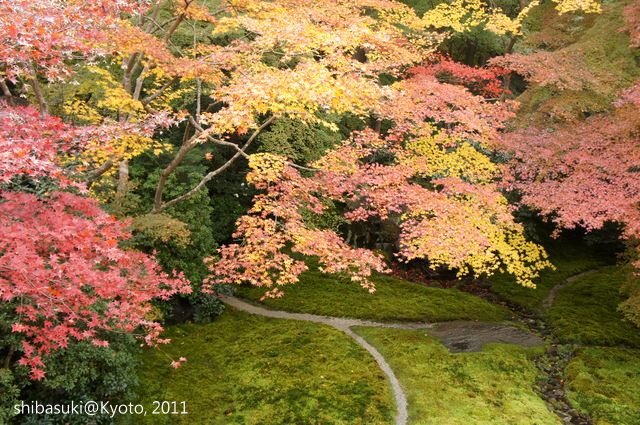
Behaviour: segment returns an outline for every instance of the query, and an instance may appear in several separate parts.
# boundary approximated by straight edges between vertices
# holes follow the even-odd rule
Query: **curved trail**
[[[369,352],[390,381],[394,397],[397,410],[395,421],[395,425],[406,425],[408,419],[407,402],[406,395],[403,390],[400,383],[391,367],[379,351],[360,336],[351,330],[351,326],[365,326],[395,328],[406,329],[422,329],[431,327],[433,325],[426,323],[402,324],[381,323],[355,319],[351,319],[281,311],[268,309],[245,302],[236,297],[220,297],[223,302],[235,308],[249,313],[266,317],[311,322],[328,325],[342,331],[351,337],[359,345]]]
[[[379,351],[351,329],[355,326],[404,329],[409,330],[425,329],[430,334],[438,339],[453,352],[464,351],[479,351],[485,343],[494,342],[511,343],[526,346],[540,345],[544,341],[535,335],[512,326],[502,324],[464,321],[435,323],[414,322],[408,323],[388,323],[357,319],[326,316],[302,313],[295,313],[277,310],[272,310],[246,302],[235,297],[221,296],[223,302],[236,309],[252,314],[266,317],[311,322],[331,326],[343,332],[352,338],[359,345],[369,352],[390,381],[391,386],[397,410],[395,421],[395,425],[406,425],[408,420],[407,399],[403,389],[393,370],[386,360]]]
[[[570,276],[564,280],[564,282],[551,288],[550,292],[547,296],[543,301],[542,305],[544,309],[548,309],[554,304],[558,291],[559,291],[582,277],[590,275],[600,270],[602,268],[600,267],[592,269]]]

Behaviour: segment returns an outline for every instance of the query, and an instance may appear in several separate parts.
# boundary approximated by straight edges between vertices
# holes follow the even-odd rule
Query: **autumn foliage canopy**
[[[139,334],[149,346],[162,341],[160,324],[153,321],[152,301],[191,292],[194,286],[213,293],[218,285],[247,283],[265,288],[265,296],[282,296],[284,286],[295,283],[308,266],[303,257],[316,257],[322,272],[343,274],[373,293],[372,275],[389,271],[385,258],[367,246],[356,247],[344,234],[353,226],[384,226],[393,229],[394,258],[405,263],[421,259],[434,269],[454,269],[459,277],[511,273],[521,285],[533,287],[541,270],[551,266],[543,248],[528,239],[505,194],[517,191],[521,204],[531,206],[563,227],[601,228],[609,220],[624,224],[626,238],[638,237],[639,90],[637,85],[619,94],[610,112],[549,129],[532,127],[507,131],[518,107],[505,83],[514,72],[530,84],[578,91],[592,75],[552,52],[504,55],[483,68],[461,64],[437,51],[450,36],[478,28],[515,40],[522,35],[523,22],[539,2],[530,2],[514,16],[479,0],[443,2],[422,16],[402,3],[389,0],[328,1],[277,0],[273,1],[229,0],[212,6],[193,1],[0,1],[0,80],[4,99],[0,107],[0,301],[10,305],[15,316],[11,331],[21,336],[19,364],[29,366],[33,380],[45,377],[44,356],[80,340],[104,347],[110,332]],[[237,220],[233,236],[220,248],[211,246],[205,282],[190,282],[180,273],[161,268],[153,254],[130,249],[132,234],[127,210],[133,189],[131,164],[143,157],[154,166],[147,214],[168,214],[211,187],[210,183],[232,167],[248,166],[246,180],[256,192],[249,210]],[[255,151],[258,137],[281,119],[336,133],[344,115],[366,123],[308,163],[297,163],[285,155]],[[205,146],[232,153],[222,159],[208,152],[206,169],[194,171],[195,181],[175,191],[175,182],[185,180],[177,171]],[[601,6],[595,1],[553,0],[558,13],[597,13]],[[637,7],[631,5],[627,21],[633,44],[638,45]],[[338,215],[343,228],[325,226],[313,218]],[[181,131],[180,143],[168,143],[164,133]]]

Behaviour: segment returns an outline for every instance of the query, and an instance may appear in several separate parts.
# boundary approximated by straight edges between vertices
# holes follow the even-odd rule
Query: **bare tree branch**
[[[234,155],[221,166],[205,175],[198,184],[186,193],[167,202],[162,203],[162,192],[156,191],[156,195],[153,212],[160,212],[167,208],[193,196],[200,190],[210,181],[230,167],[236,160],[243,156],[246,156],[246,150],[255,140],[262,130],[264,130],[276,118],[272,115],[256,129],[242,147],[238,149]],[[165,177],[165,182],[171,172],[178,166],[177,162]],[[202,136],[202,133],[197,133],[191,140]],[[217,138],[212,140],[216,143],[220,142]],[[174,163],[178,156],[171,162]],[[162,172],[168,171],[169,167]],[[182,157],[187,154],[185,153]]]
[[[90,171],[85,178],[86,181],[90,183],[95,181],[101,177],[104,173],[111,169],[114,165],[113,159],[109,159],[99,167]]]

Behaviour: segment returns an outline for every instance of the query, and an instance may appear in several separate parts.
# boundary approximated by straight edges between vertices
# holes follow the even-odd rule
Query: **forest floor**
[[[458,289],[430,287],[389,277],[377,278],[377,294],[369,295],[357,286],[312,272],[305,273],[300,284],[288,287],[284,298],[259,302],[260,289],[242,288],[238,294],[246,300],[228,299],[230,306],[220,319],[208,325],[186,324],[168,329],[173,342],[162,351],[152,350],[144,354],[139,398],[147,403],[153,400],[186,400],[191,414],[186,417],[156,417],[146,423],[251,424],[329,423],[334,424],[404,424],[403,399],[409,424],[604,424],[640,425],[640,331],[624,321],[616,309],[620,300],[619,289],[629,271],[622,267],[606,266],[594,256],[564,248],[551,257],[557,269],[543,274],[538,289],[519,288],[504,275],[476,284],[482,297],[467,292],[472,288],[463,282]],[[169,369],[169,357],[187,356],[188,360],[179,370]]]

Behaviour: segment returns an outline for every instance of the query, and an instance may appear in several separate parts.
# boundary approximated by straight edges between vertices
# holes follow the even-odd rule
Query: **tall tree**
[[[386,271],[381,258],[364,249],[351,248],[334,230],[318,227],[304,217],[309,213],[322,214],[328,206],[337,203],[344,206],[343,217],[351,223],[379,220],[390,222],[399,227],[397,256],[402,260],[428,259],[432,267],[444,266],[457,269],[459,276],[489,274],[499,270],[512,273],[522,285],[533,286],[533,280],[541,269],[550,266],[543,249],[525,239],[522,226],[515,222],[506,201],[494,183],[501,171],[482,151],[496,145],[502,123],[510,116],[509,103],[494,104],[470,93],[464,87],[441,83],[422,68],[412,71],[412,76],[392,86],[386,116],[395,122],[395,126],[385,137],[369,129],[358,133],[315,163],[312,169],[301,169],[282,158],[268,153],[249,156],[251,171],[247,179],[264,193],[257,196],[249,214],[238,221],[237,243],[221,248],[219,260],[212,260],[209,284],[249,282],[269,289],[264,296],[282,296],[281,286],[295,282],[307,265],[291,256],[290,252],[318,257],[321,270],[330,273],[343,272],[372,292],[376,289],[368,278],[373,271]]]

